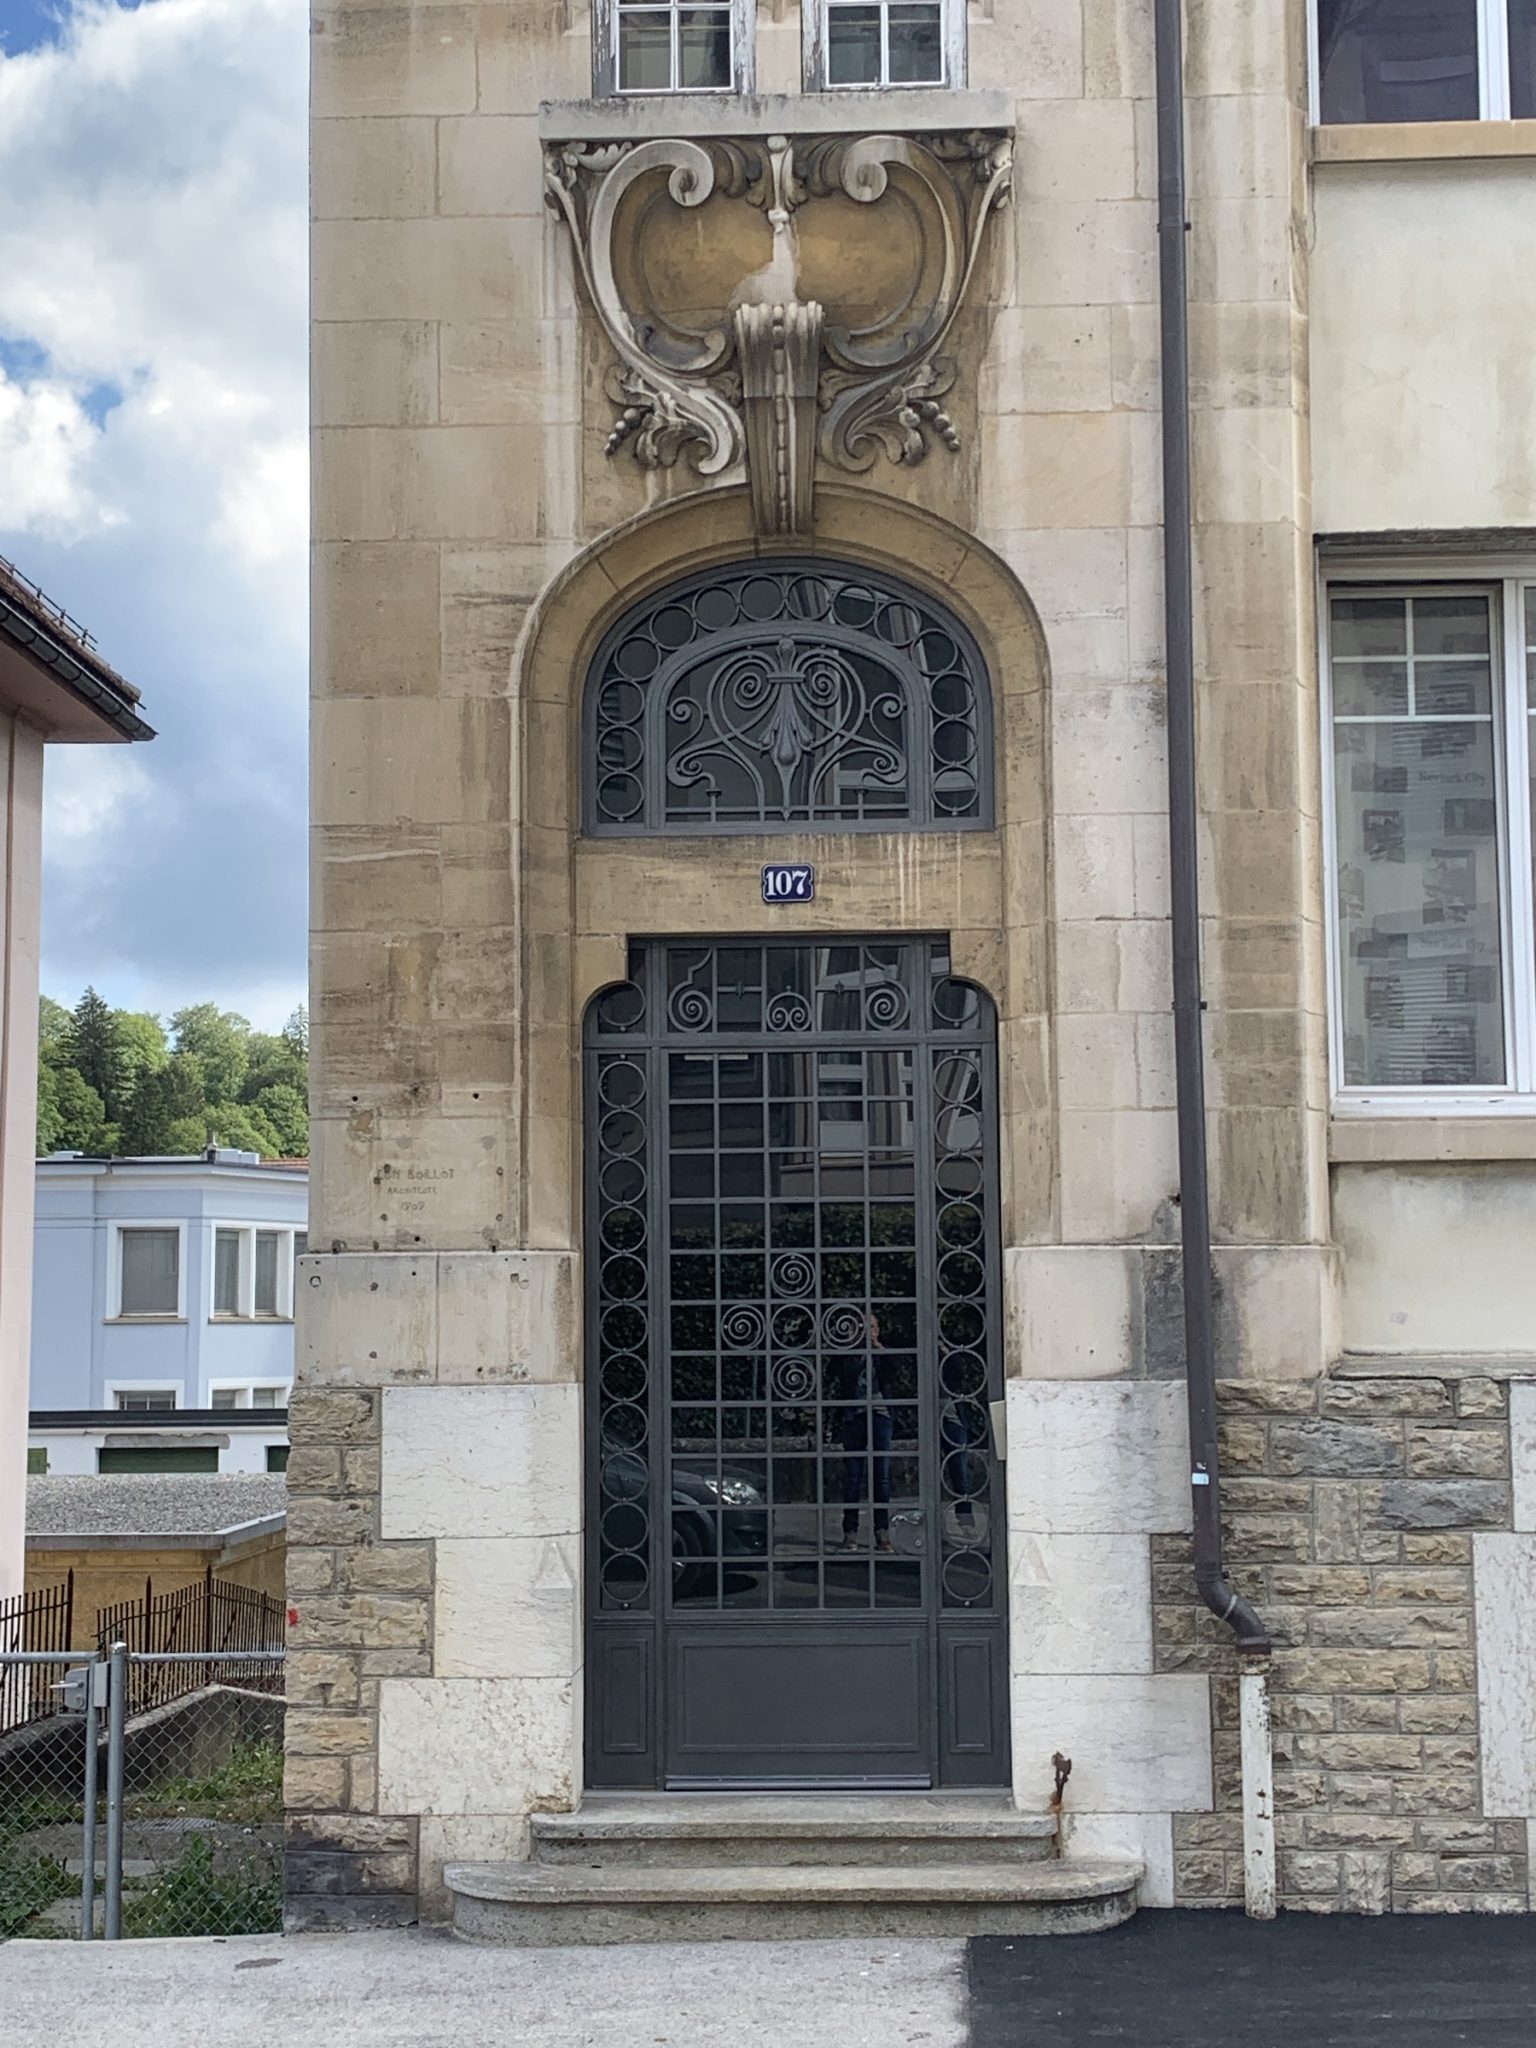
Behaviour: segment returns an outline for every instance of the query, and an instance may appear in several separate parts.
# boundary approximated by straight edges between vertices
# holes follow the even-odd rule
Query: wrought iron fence
[[[62,1584],[18,1594],[0,1604],[0,1656],[21,1652],[44,1653],[69,1650],[72,1635],[74,1574],[71,1570]],[[0,1734],[43,1718],[53,1710],[48,1688],[52,1680],[46,1666],[13,1662],[0,1669]]]
[[[0,1652],[0,1687],[18,1670],[47,1704],[45,1715],[0,1737],[0,1939],[188,1936],[277,1931],[281,1925],[282,1650],[239,1647],[230,1653],[204,1647],[177,1654],[131,1652],[121,1640],[108,1651]]]
[[[257,1691],[281,1690],[281,1674],[269,1655],[284,1648],[285,1608],[281,1599],[216,1577],[210,1567],[200,1582],[158,1596],[147,1578],[143,1600],[126,1601],[98,1610],[97,1627],[99,1653],[107,1655],[113,1643],[123,1643],[130,1653],[128,1706],[131,1713],[171,1702],[212,1682],[216,1658],[219,1682]]]

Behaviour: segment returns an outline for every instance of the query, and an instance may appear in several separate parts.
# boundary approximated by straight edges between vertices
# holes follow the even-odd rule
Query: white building
[[[307,1170],[301,1162],[263,1162],[252,1152],[216,1148],[203,1156],[115,1159],[59,1154],[37,1163],[30,1445],[48,1452],[48,1470],[172,1469],[155,1448],[199,1455],[183,1469],[267,1469],[266,1450],[286,1443],[285,1414],[293,1367],[294,1259],[306,1246]],[[270,1431],[258,1429],[253,1412],[275,1411]],[[251,1414],[231,1438],[226,1416]]]

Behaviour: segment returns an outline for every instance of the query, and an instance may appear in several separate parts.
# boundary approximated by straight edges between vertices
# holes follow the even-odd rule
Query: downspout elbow
[[[1272,1651],[1272,1640],[1266,1626],[1253,1607],[1228,1581],[1221,1563],[1200,1561],[1195,1568],[1196,1587],[1205,1606],[1222,1622],[1232,1629],[1238,1650],[1246,1656],[1266,1656]]]

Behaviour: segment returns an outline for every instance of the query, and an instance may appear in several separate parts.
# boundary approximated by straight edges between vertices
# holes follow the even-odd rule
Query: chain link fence
[[[0,1652],[0,1686],[24,1693],[34,1708],[27,1722],[0,1735],[0,1938],[104,1939],[276,1932],[282,1923],[282,1651],[257,1648],[134,1654],[120,1640],[105,1651]]]

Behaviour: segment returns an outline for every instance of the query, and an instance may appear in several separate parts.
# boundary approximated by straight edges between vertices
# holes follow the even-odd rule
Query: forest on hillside
[[[308,1018],[301,1006],[278,1033],[256,1031],[246,1019],[209,1001],[178,1010],[166,1021],[151,1013],[115,1009],[89,987],[72,1009],[44,995],[39,1008],[38,1155],[67,1149],[103,1155],[191,1154],[213,1144],[256,1151],[266,1158],[303,1158],[308,1152]]]

